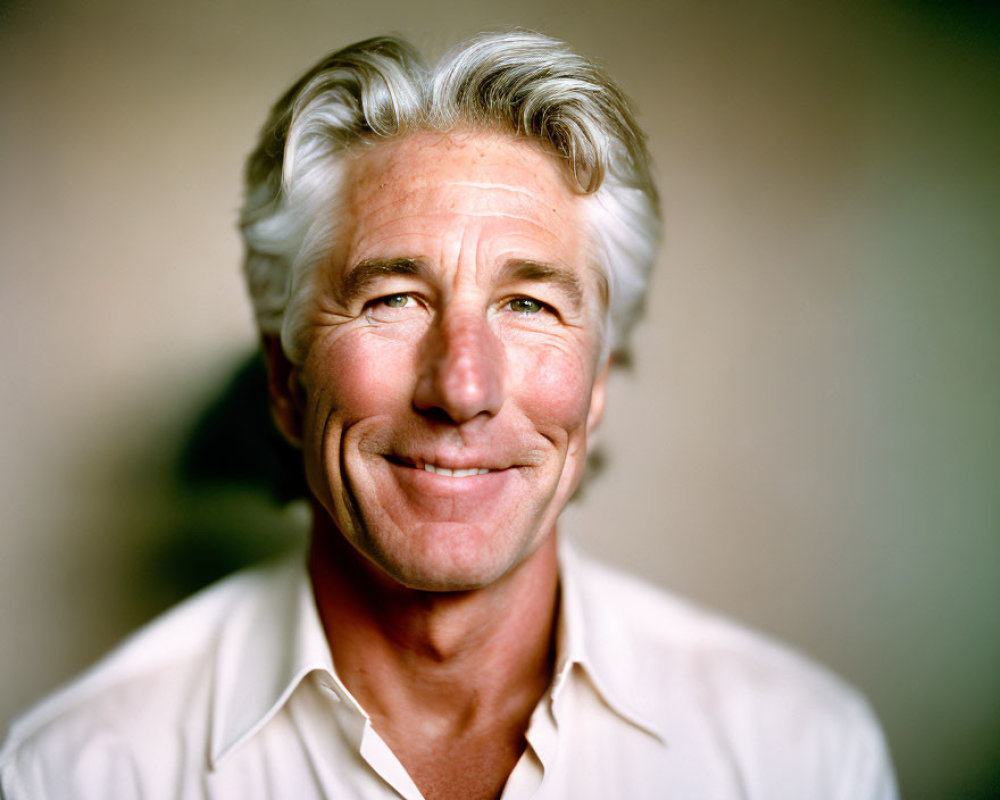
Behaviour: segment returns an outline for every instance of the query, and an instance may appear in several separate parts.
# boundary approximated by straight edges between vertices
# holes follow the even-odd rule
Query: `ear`
[[[296,447],[301,447],[302,439],[302,390],[299,383],[300,369],[292,364],[285,355],[278,336],[265,334],[262,338],[262,346],[267,364],[269,397],[272,416],[279,430],[290,444]]]
[[[587,420],[587,432],[588,436],[592,435],[598,426],[603,416],[606,394],[607,383],[612,359],[608,358],[599,370],[592,386],[589,410]]]

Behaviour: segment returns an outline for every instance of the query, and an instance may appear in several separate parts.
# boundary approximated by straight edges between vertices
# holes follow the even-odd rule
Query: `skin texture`
[[[315,592],[339,674],[427,797],[496,797],[522,750],[526,722],[551,677],[553,624],[557,601],[556,522],[584,469],[587,436],[601,417],[607,368],[600,363],[599,321],[604,310],[583,224],[585,198],[572,190],[556,160],[533,143],[498,134],[467,131],[413,134],[367,148],[350,164],[341,232],[330,264],[317,275],[305,363],[289,365],[276,342],[269,342],[272,406],[280,428],[302,448],[307,478],[314,497],[314,530],[310,566]],[[429,472],[424,465],[478,473],[467,477]]]
[[[585,462],[587,428],[597,422],[605,383],[598,379],[597,287],[581,225],[583,198],[571,191],[556,162],[532,144],[487,134],[427,134],[378,145],[354,161],[348,177],[347,219],[332,264],[319,278],[306,361],[292,376],[303,387],[286,427],[302,442],[309,486],[338,528],[356,548],[397,581],[414,589],[453,590],[486,587],[525,559],[554,531],[556,519],[578,482]],[[432,474],[421,468],[427,463],[455,469],[490,469],[489,474],[460,478]]]

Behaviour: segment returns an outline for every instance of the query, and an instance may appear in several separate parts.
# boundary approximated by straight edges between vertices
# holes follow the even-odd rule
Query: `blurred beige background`
[[[231,484],[204,490],[177,475],[194,426],[254,345],[238,271],[239,247],[234,227],[241,163],[270,103],[295,75],[332,48],[392,29],[434,52],[479,29],[518,25],[545,30],[604,62],[636,101],[649,136],[664,196],[668,237],[630,374],[616,376],[603,435],[609,467],[564,521],[585,548],[792,643],[862,687],[884,721],[906,796],[914,798],[1000,798],[1000,16],[982,3],[807,4],[544,0],[341,3],[213,0],[154,3],[7,0],[0,8],[0,354],[4,377],[0,387],[0,724],[226,562],[226,535],[248,554],[268,552],[299,535],[296,512],[275,512],[261,492]]]

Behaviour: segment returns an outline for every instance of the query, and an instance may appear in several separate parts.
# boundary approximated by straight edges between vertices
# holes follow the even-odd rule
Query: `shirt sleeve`
[[[888,747],[879,723],[866,701],[859,704],[859,717],[855,729],[837,800],[898,800],[898,789]]]
[[[97,735],[85,747],[73,748],[75,743],[57,735],[50,735],[45,742],[29,741],[14,749],[0,767],[0,800],[102,800],[106,798],[133,798],[140,800],[146,796],[139,782],[134,760],[130,758],[124,745],[108,741],[108,737]]]
[[[14,775],[14,771],[11,765],[7,764],[0,767],[0,800],[22,800],[25,796],[18,786]]]

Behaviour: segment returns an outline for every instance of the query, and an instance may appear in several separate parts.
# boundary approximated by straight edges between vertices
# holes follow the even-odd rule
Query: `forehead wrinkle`
[[[514,185],[496,182],[454,181],[449,181],[446,185],[451,186],[484,189],[490,190],[497,189],[523,195],[535,201],[538,197],[538,190],[534,191],[522,185]],[[548,187],[552,184],[546,184]]]
[[[459,217],[469,220],[499,219],[519,221],[554,237],[551,227],[534,217],[498,211],[464,211],[460,212],[444,211],[434,211],[408,214],[404,217],[396,216],[388,216],[380,220],[365,219],[362,226],[359,226],[363,240],[369,240],[388,227],[398,226],[402,218],[414,223],[433,221],[440,217]],[[396,235],[402,236],[431,234],[440,236],[447,235],[448,230],[456,227],[467,228],[468,224],[451,222],[431,231],[421,229],[405,230]],[[511,230],[510,235],[524,235],[524,232]]]
[[[478,197],[480,207],[454,207],[448,202],[454,199],[445,192],[439,197],[434,197],[425,191],[432,185],[427,184],[403,191],[396,189],[383,193],[378,190],[372,190],[354,198],[354,209],[365,204],[364,217],[376,217],[389,210],[391,218],[398,216],[390,209],[401,206],[408,210],[406,216],[417,218],[448,214],[459,214],[467,216],[496,216],[526,221],[538,225],[540,216],[532,213],[533,209],[527,206],[519,207],[513,212],[490,208],[490,194],[484,194]],[[517,187],[502,186],[504,190],[527,199],[554,217],[562,217],[553,206],[540,200],[537,193]],[[468,183],[449,183],[450,188],[476,188],[484,185]],[[416,196],[418,202],[409,205]],[[495,184],[489,184],[489,188],[495,188]]]
[[[543,229],[547,231],[548,229],[544,223],[539,221],[536,217],[526,216],[513,213],[485,210],[487,211],[464,211],[460,213],[464,216],[475,218],[487,218],[492,217],[516,220],[525,222],[535,227]]]

